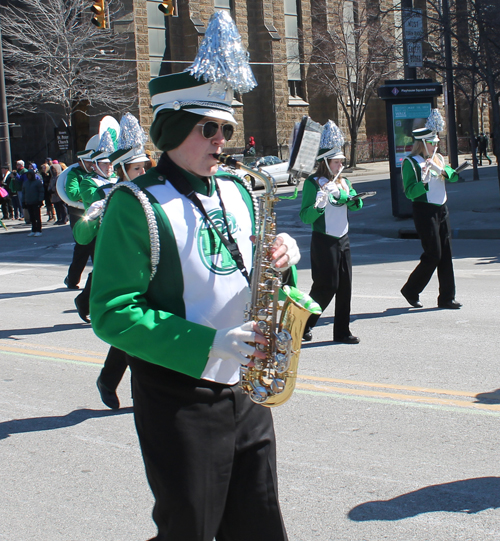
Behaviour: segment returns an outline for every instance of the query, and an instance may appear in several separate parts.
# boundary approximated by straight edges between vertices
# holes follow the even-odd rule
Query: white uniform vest
[[[434,170],[430,170],[430,180],[428,183],[428,190],[426,194],[427,202],[438,205],[442,205],[446,202],[447,198],[445,183],[445,181],[442,175],[438,175]],[[422,169],[425,165],[425,161],[423,157],[419,155],[413,156],[413,157],[418,163],[421,169],[420,174],[422,180],[424,176]],[[444,170],[445,165],[443,157],[439,154],[436,154],[436,157],[440,163],[440,167]]]
[[[244,323],[244,311],[250,299],[250,290],[246,280],[238,269],[226,248],[222,245],[216,233],[209,234],[206,221],[200,211],[185,197],[180,195],[169,182],[164,185],[156,185],[146,188],[157,200],[167,215],[174,234],[181,264],[185,287],[183,295],[187,320],[219,330]],[[239,190],[232,180],[217,179],[231,232],[242,254],[245,266],[250,274],[252,266],[253,247],[249,237],[252,233],[252,218]],[[207,365],[202,375],[203,379],[226,384],[238,383],[240,363],[237,359],[224,360],[210,356]],[[227,237],[218,195],[215,191],[211,197],[197,194],[206,211],[222,233]]]
[[[325,208],[325,234],[339,238],[340,238],[347,234],[349,228],[348,217],[348,210],[345,204],[340,205],[328,204]],[[341,179],[341,188],[344,189],[348,194],[350,190],[344,179]],[[318,181],[319,186],[323,186],[327,181],[326,177],[321,177]]]

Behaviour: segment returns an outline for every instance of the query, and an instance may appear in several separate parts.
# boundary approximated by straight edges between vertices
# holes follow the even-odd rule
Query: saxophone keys
[[[272,393],[277,394],[279,394],[284,391],[285,387],[285,382],[283,379],[279,378],[273,378],[273,379],[270,386]]]

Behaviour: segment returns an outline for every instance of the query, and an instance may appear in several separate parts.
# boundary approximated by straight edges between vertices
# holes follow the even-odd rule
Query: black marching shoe
[[[74,290],[78,290],[79,288],[80,287],[76,284],[70,284],[69,282],[69,278],[67,275],[65,279],[64,278],[64,283],[68,289]]]
[[[444,302],[438,302],[438,307],[444,309],[460,309],[462,306],[462,304],[458,302],[453,299],[453,300],[448,301]]]
[[[74,300],[74,301],[78,314],[83,321],[87,323],[90,323],[88,302],[87,303],[81,299],[82,294],[79,294]]]
[[[302,340],[307,342],[312,340],[312,331],[310,330],[306,330],[303,335]]]
[[[100,394],[102,402],[111,409],[120,409],[120,403],[116,391],[112,391],[106,386],[101,382],[100,375],[96,382],[96,384]]]
[[[347,344],[356,344],[360,343],[360,338],[352,335],[353,334],[351,334],[339,337],[334,337],[334,342],[337,342]]]
[[[418,295],[416,298],[412,298],[406,295],[405,291],[404,293],[404,288],[401,288],[401,293],[406,300],[412,307],[417,308],[421,308],[424,306],[423,305],[420,301]]]

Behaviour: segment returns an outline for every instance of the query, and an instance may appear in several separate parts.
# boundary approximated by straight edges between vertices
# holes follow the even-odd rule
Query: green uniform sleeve
[[[82,173],[77,169],[79,168],[74,168],[68,172],[66,179],[65,187],[65,191],[67,195],[70,200],[76,202],[81,200],[80,183],[83,177]]]
[[[94,194],[99,188],[90,176],[82,179],[80,183],[80,187],[81,199],[84,205],[85,210],[87,210],[94,200]]]
[[[360,210],[363,206],[363,200],[361,199],[349,199],[346,203],[347,206],[349,210],[354,211]],[[353,187],[351,183],[348,179],[345,179],[349,187],[349,197],[353,197],[357,195],[357,192]]]
[[[445,165],[445,171],[447,178],[450,182],[457,182],[459,178],[459,176],[451,166],[447,165]]]
[[[413,163],[408,157],[403,161],[402,170],[402,174],[404,190],[406,197],[412,200],[412,201],[426,194],[428,190],[428,186],[420,181],[420,180],[417,176]]]
[[[96,237],[99,230],[99,219],[91,220],[87,220],[83,218],[80,218],[73,227],[73,236],[75,240],[78,244],[85,245],[89,244],[92,240]]]
[[[169,306],[159,298],[150,299],[150,248],[147,222],[141,205],[133,195],[117,190],[110,199],[97,237],[90,302],[92,325],[97,336],[106,342],[140,359],[198,378],[204,372],[216,330],[189,321],[169,311]],[[176,282],[171,275],[169,262],[164,262],[159,278],[163,285]],[[161,234],[160,244],[176,242],[171,233],[171,238]]]
[[[308,177],[304,182],[302,193],[302,202],[299,216],[304,224],[311,224],[313,223],[324,214],[325,210],[320,208],[314,208],[318,187],[313,177]]]

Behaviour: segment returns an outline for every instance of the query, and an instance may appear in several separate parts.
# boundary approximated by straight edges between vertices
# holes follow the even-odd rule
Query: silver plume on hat
[[[338,126],[332,120],[328,120],[328,122],[324,125],[321,137],[320,144],[320,149],[329,149],[338,151],[339,153],[342,152],[345,140],[342,132]]]
[[[193,64],[186,70],[198,80],[202,79],[207,82],[224,84],[227,88],[231,88],[237,92],[244,93],[248,92],[258,85],[249,64],[249,54],[243,46],[240,35],[235,24],[227,11],[221,10],[213,14],[209,22],[205,35]]]
[[[431,113],[427,119],[425,127],[431,130],[436,133],[441,132],[444,128],[444,120],[441,114],[437,108],[436,109],[432,109]]]
[[[127,112],[120,120],[120,134],[118,139],[117,148],[118,150],[131,149],[131,148],[138,149],[143,149],[144,145],[147,141],[147,137],[137,118],[132,114]]]
[[[115,145],[111,136],[110,131],[106,130],[101,137],[98,148],[97,147],[97,152],[106,153],[111,153],[115,151]]]

